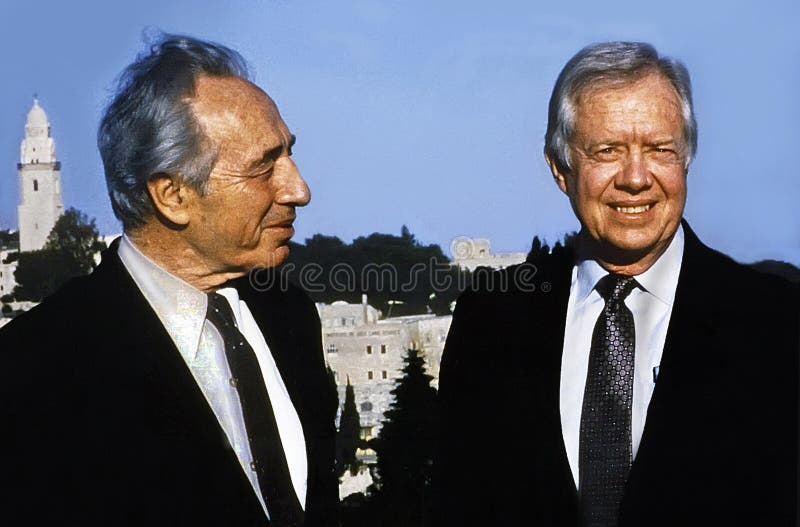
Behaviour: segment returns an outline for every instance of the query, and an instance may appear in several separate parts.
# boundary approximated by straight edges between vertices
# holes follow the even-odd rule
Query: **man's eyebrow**
[[[275,160],[283,153],[284,149],[284,145],[279,145],[266,151],[262,157],[255,164],[255,166],[262,165],[270,162]],[[296,141],[296,137],[294,134],[290,134],[287,149],[288,152],[291,156],[291,150]]]

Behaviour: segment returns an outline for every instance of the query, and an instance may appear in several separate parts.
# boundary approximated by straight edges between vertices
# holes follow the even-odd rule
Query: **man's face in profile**
[[[272,100],[256,86],[240,78],[203,76],[197,79],[195,98],[191,102],[195,116],[209,141],[218,149],[217,159],[209,178],[206,194],[201,197],[195,193],[191,197],[191,217],[186,234],[191,243],[213,271],[245,273],[256,267],[270,267],[281,263],[288,255],[288,242],[294,232],[295,207],[307,204],[310,198],[310,191],[290,156],[294,140]]]
[[[680,223],[686,198],[686,150],[680,101],[673,86],[660,75],[652,73],[624,85],[584,89],[575,102],[575,127],[570,143],[572,172],[556,174],[559,186],[569,197],[574,211],[581,223],[583,234],[590,236],[602,251],[630,261],[641,261],[649,257],[656,258],[664,251]]]

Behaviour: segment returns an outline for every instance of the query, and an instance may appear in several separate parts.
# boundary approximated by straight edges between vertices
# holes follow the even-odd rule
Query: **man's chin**
[[[265,259],[257,265],[257,267],[264,268],[268,268],[275,267],[285,262],[289,255],[290,251],[288,244],[286,245],[281,245],[268,252]]]
[[[657,236],[649,235],[642,233],[628,233],[629,235],[609,238],[601,241],[598,247],[598,257],[608,263],[613,265],[624,266],[647,262],[654,262],[666,248],[669,240],[663,240]]]

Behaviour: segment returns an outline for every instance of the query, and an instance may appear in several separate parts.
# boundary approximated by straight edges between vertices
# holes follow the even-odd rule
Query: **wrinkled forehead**
[[[668,93],[672,95],[672,99],[680,106],[680,97],[678,91],[669,79],[655,68],[646,68],[622,77],[617,76],[611,77],[599,76],[586,81],[576,86],[570,98],[575,110],[597,96],[610,92],[614,92],[624,94],[647,83],[654,87],[654,97],[662,97]]]
[[[274,102],[265,92],[253,83],[237,77],[200,76],[196,79],[194,94],[188,101],[197,120],[207,137],[223,149],[232,142],[243,142],[258,148],[266,144],[286,142],[290,134]]]

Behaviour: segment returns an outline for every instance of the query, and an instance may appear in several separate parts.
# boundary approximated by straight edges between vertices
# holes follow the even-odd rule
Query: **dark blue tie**
[[[239,397],[253,460],[253,465],[270,518],[270,526],[303,526],[304,513],[293,487],[272,406],[255,353],[238,328],[228,301],[218,293],[210,293],[208,297],[207,319],[215,326],[223,338],[226,355]]]
[[[597,321],[593,332],[581,418],[579,456],[579,488],[582,522],[582,527],[613,527],[617,525],[619,508],[632,461],[631,426],[634,364],[635,334],[633,314],[624,304],[625,297],[638,285],[633,277],[610,274],[598,281],[596,289],[605,300],[605,305]]]

